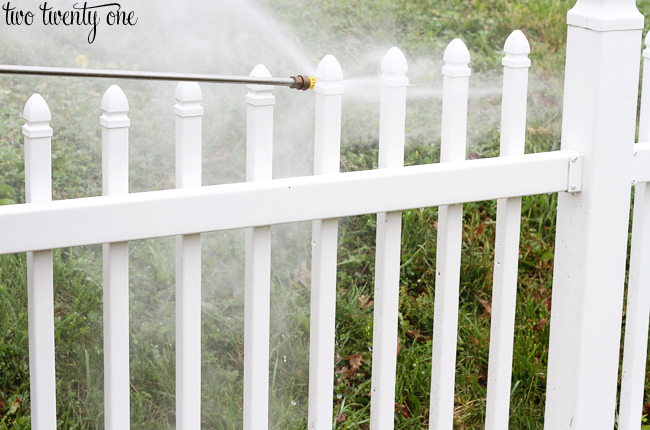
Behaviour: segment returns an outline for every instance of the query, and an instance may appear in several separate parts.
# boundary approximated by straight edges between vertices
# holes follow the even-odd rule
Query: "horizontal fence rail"
[[[131,240],[322,219],[334,218],[381,212],[565,191],[579,191],[579,179],[570,184],[569,177],[580,179],[581,155],[573,150],[554,152],[377,170],[342,173],[338,175],[327,175],[209,186],[191,189],[168,190],[7,206],[0,208],[0,253],[10,253]]]

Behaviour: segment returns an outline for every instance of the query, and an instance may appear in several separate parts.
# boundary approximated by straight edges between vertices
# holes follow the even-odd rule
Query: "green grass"
[[[315,63],[331,49],[343,65],[368,74],[362,66],[354,68],[355,59],[367,57],[368,48],[399,46],[412,64],[435,54],[438,58],[451,38],[461,37],[471,51],[474,79],[488,85],[499,68],[504,39],[517,27],[530,39],[533,65],[525,152],[539,152],[559,149],[563,67],[566,38],[565,13],[573,2],[564,0],[487,1],[415,0],[332,0],[298,8],[294,0],[263,1],[271,15],[294,30]],[[96,122],[104,83],[68,81],[63,86],[45,78],[1,78],[0,87],[0,204],[24,203],[24,162],[20,129],[22,108],[32,91],[43,94],[52,110],[54,197],[60,199],[101,194],[100,130]],[[63,429],[103,429],[103,379],[101,246],[55,250],[55,310],[58,428]],[[174,319],[174,238],[134,241],[130,244],[131,376],[131,420],[133,428],[152,429],[174,428]],[[241,429],[242,425],[243,363],[243,231],[203,234],[202,349],[202,396],[203,428]],[[510,428],[543,429],[556,206],[556,194],[523,198],[513,365]],[[306,429],[308,387],[310,223],[273,227],[272,307],[269,372],[271,429]],[[333,422],[336,429],[368,429],[371,373],[375,215],[340,219],[339,237],[334,405]],[[401,269],[395,420],[397,429],[419,429],[428,427],[433,319],[437,208],[404,211]],[[484,428],[496,201],[465,204],[454,419],[456,429]],[[26,279],[24,254],[0,256],[0,430],[30,429]],[[123,83],[132,108],[131,191],[157,190],[172,184],[173,159],[164,153],[173,147],[173,120],[161,124],[152,118],[169,114],[170,97],[154,96],[149,84]],[[205,167],[216,164],[220,169],[205,170],[208,184],[242,180],[245,119],[241,110],[222,107],[236,102],[229,93],[220,100],[222,117],[205,123]],[[346,101],[344,113],[361,115],[344,121],[341,171],[377,168],[377,138],[367,130],[377,107]],[[439,101],[414,99],[408,101],[406,165],[439,162],[439,130],[430,124],[439,121]],[[470,101],[469,157],[497,157],[499,141],[498,120],[476,121],[499,109],[500,97],[492,96]],[[413,70],[412,83],[429,85],[435,72]],[[650,1],[641,1],[638,8],[648,16]],[[226,135],[217,131],[225,124],[229,125]],[[324,32],[314,31],[314,24],[328,29]]]

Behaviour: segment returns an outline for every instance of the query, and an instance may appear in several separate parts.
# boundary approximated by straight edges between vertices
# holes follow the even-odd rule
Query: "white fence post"
[[[568,13],[568,31],[563,114],[562,149],[576,150],[583,154],[582,193],[559,193],[558,206],[545,419],[545,429],[610,429],[614,427],[630,198],[630,178],[635,130],[636,104],[638,93],[639,53],[644,19],[637,9],[634,0],[579,0]]]
[[[244,430],[263,430],[268,428],[269,364],[270,285],[271,226],[265,226],[246,229],[245,296],[244,381]],[[247,107],[247,181],[266,180],[272,179],[273,107],[276,98],[272,95],[273,85],[246,85],[250,90],[246,96]],[[272,77],[266,66],[257,65],[249,75],[259,77]]]
[[[129,242],[109,243],[103,245],[103,316],[104,348],[105,424],[107,430],[118,430],[130,427],[129,331]],[[128,194],[128,132],[131,120],[126,116],[129,109],[127,98],[118,85],[111,85],[104,95],[101,106],[104,112],[100,119],[102,127],[102,179],[103,195],[119,195]]]
[[[401,233],[401,211],[377,213],[377,225],[373,335],[372,377],[370,426],[371,430],[392,430],[394,427],[397,343],[398,339],[398,313],[400,281]],[[408,68],[407,62],[402,52],[394,46],[387,52],[382,61],[379,144],[379,168],[403,167],[404,158],[406,91],[409,81],[406,75]]]
[[[618,430],[639,430],[641,425],[647,353],[648,331],[648,323],[650,316],[650,259],[650,187],[644,182],[636,183],[635,190],[627,301],[625,333]],[[639,143],[646,143],[650,141],[650,31],[645,38],[646,48],[643,53],[644,60],[640,117],[639,124]]]
[[[332,430],[335,335],[338,218],[312,221],[312,266],[311,289],[310,334],[309,405],[308,425],[310,430]],[[340,169],[341,112],[342,96],[344,89],[342,84],[343,72],[337,60],[331,55],[327,55],[319,64],[315,75],[317,82],[314,88],[315,94],[315,136],[314,175],[337,174]]]
[[[176,429],[181,430],[201,429],[201,234],[177,236],[176,241]],[[201,132],[203,109],[201,105],[202,93],[198,83],[190,82],[182,82],[177,85],[175,96],[177,103],[173,106],[176,117],[176,188],[197,188],[202,186]]]
[[[508,429],[512,368],[512,362],[516,303],[521,209],[521,197],[499,199],[497,203],[496,236],[492,304],[486,415],[486,430]],[[502,103],[500,157],[524,154],[525,145],[528,69],[531,63],[527,56],[530,51],[530,46],[524,34],[517,29],[508,38],[505,44],[503,96]]]
[[[436,269],[431,388],[430,413],[430,430],[451,430],[453,425],[454,399],[460,275],[462,238],[463,204],[439,206]],[[470,59],[469,51],[461,39],[454,39],[448,46],[444,54],[445,65],[442,69],[443,77],[443,101],[441,137],[441,162],[461,161],[465,159],[469,76],[471,72],[468,66]]]
[[[56,420],[56,409],[54,329],[53,278],[53,264],[52,251],[27,252],[28,306],[30,384],[32,429],[37,430],[55,430],[57,425]],[[27,203],[47,202],[52,200],[51,138],[54,133],[49,125],[51,118],[49,107],[40,94],[33,94],[26,104],[23,113],[26,123],[22,128],[25,140],[25,190]]]

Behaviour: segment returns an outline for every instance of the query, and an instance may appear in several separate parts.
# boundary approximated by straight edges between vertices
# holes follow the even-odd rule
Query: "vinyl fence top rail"
[[[179,189],[55,201],[48,203],[19,204],[0,207],[0,254],[150,238],[350,216],[382,212],[564,191],[580,192],[579,181],[574,191],[570,184],[571,178],[580,177],[582,155],[574,151],[553,152],[396,168],[208,186],[192,189]]]

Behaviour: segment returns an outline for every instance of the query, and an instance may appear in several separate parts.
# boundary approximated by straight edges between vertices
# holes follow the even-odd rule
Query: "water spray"
[[[26,66],[0,65],[0,74],[12,74],[31,75],[77,77],[112,78],[125,79],[179,81],[204,82],[234,84],[253,84],[283,86],[299,90],[305,91],[314,87],[316,81],[313,76],[297,75],[286,78],[239,76],[159,72],[128,71],[88,69]]]

